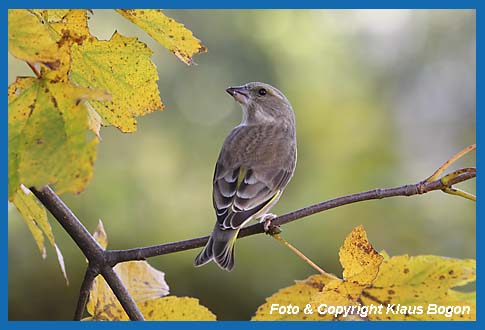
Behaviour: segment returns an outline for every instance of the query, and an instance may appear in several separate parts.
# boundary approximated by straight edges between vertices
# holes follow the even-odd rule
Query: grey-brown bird
[[[285,95],[273,86],[258,82],[252,82],[242,86],[232,87],[225,89],[242,106],[243,114],[241,123],[233,129],[225,139],[217,161],[213,178],[213,205],[216,212],[217,219],[213,232],[205,247],[195,259],[194,264],[199,267],[213,260],[223,269],[230,271],[234,268],[234,246],[239,230],[251,220],[261,218],[265,220],[270,219],[272,215],[267,213],[278,200],[293,174],[296,165],[297,153],[295,119],[293,109]]]

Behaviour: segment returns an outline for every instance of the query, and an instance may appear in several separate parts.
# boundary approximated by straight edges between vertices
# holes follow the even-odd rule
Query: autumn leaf
[[[64,39],[62,42],[76,43],[81,44],[84,40],[93,36],[90,34],[87,22],[87,14],[86,10],[80,9],[51,9],[47,10],[44,9],[40,10],[33,10],[36,14],[40,16],[50,29],[56,32],[57,40]]]
[[[60,58],[57,50],[58,46],[56,42],[45,25],[31,11],[20,9],[8,10],[8,50],[13,56],[31,63],[42,63],[51,68],[57,68],[60,64]]]
[[[93,173],[93,165],[98,138],[87,138],[88,118],[87,111],[83,101],[87,99],[109,99],[109,95],[102,91],[74,86],[68,83],[55,83],[46,79],[24,78],[18,78],[15,83],[9,86],[8,95],[9,105],[8,122],[9,196],[11,200],[20,183],[28,187],[40,187],[47,184],[54,184],[57,193],[62,193],[68,191],[77,193],[83,190],[89,181]]]
[[[368,241],[366,233],[362,226],[357,226],[346,239],[339,252],[340,262],[343,268],[343,276],[345,280],[368,286],[376,277],[383,259],[383,258],[372,246]]]
[[[188,297],[167,296],[162,298],[150,300],[140,305],[140,309],[145,316],[147,320],[188,321],[215,321],[216,317],[209,309],[199,303],[199,299]]]
[[[109,41],[92,38],[85,41],[80,45],[73,45],[71,49],[72,63],[70,76],[72,80],[81,86],[90,87],[106,90],[112,95],[112,100],[108,102],[91,101],[90,103],[103,120],[103,125],[111,125],[117,127],[123,132],[132,132],[136,130],[136,117],[147,114],[156,110],[162,110],[164,106],[161,101],[157,84],[158,76],[156,68],[150,59],[152,52],[146,45],[135,38],[124,37],[116,32]]]
[[[184,27],[184,25],[165,15],[159,10],[145,10],[117,10],[118,13],[137,25],[148,33],[152,38],[175,54],[180,60],[189,65],[194,64],[192,57],[196,54],[206,52],[207,48],[201,44],[201,41],[193,36],[192,32]]]
[[[47,216],[45,208],[39,203],[33,193],[23,185],[21,185],[18,190],[13,200],[13,203],[21,214],[33,237],[41,253],[43,259],[45,259],[47,255],[43,237],[46,237],[48,241],[52,246],[55,249],[60,267],[64,277],[68,284],[68,279],[62,254],[55,241],[54,235]]]
[[[36,10],[32,12],[42,20],[57,43],[57,49],[59,60],[61,64],[58,70],[44,70],[41,76],[52,81],[66,82],[69,80],[81,86],[106,90],[113,96],[111,102],[103,102],[91,101],[89,111],[89,128],[99,137],[99,129],[101,125],[107,126],[111,125],[117,127],[123,132],[132,132],[136,130],[136,117],[165,108],[160,99],[157,83],[158,77],[156,69],[150,58],[152,51],[143,43],[134,38],[125,37],[115,33],[110,40],[99,40],[90,34],[87,22],[86,10]]]
[[[430,304],[450,306],[467,305],[472,307],[470,314],[458,314],[451,317],[434,314],[426,314],[398,313],[390,315],[371,314],[368,319],[375,320],[390,319],[397,320],[444,320],[448,319],[457,320],[475,320],[475,304],[476,292],[461,292],[451,289],[476,281],[476,261],[468,259],[462,260],[428,255],[424,255],[412,257],[404,255],[389,258],[382,263],[378,276],[371,286],[363,291],[361,300],[365,305],[382,303],[386,305],[423,306],[425,312]]]
[[[70,82],[70,74],[72,62],[71,49],[74,44],[82,44],[85,40],[95,38],[89,32],[87,15],[86,10],[79,9],[65,10],[54,9],[50,10],[32,10],[45,24],[48,28],[51,34],[57,42],[58,48],[58,54],[61,65],[55,70],[42,70],[42,78],[58,82]]]
[[[266,303],[259,307],[254,320],[353,320],[357,319],[374,320],[474,320],[476,316],[476,292],[463,292],[453,289],[475,281],[476,277],[476,260],[463,260],[434,256],[418,256],[414,257],[404,256],[389,257],[384,253],[378,254],[368,240],[365,230],[360,225],[347,237],[339,253],[343,271],[343,279],[328,278],[323,275],[315,275],[304,281],[283,289],[267,299]],[[299,306],[299,312],[291,315],[281,315],[270,308],[275,304],[287,305],[291,304]],[[319,280],[318,290],[311,289],[312,283]],[[310,304],[312,313],[304,313],[304,307]],[[331,312],[328,306],[341,308]],[[371,308],[375,309],[373,313],[368,312]]]
[[[169,294],[169,288],[165,280],[165,274],[154,268],[145,261],[129,261],[115,265],[114,270],[120,278],[123,283],[147,320],[215,320],[215,316],[205,307],[199,304],[197,299],[186,297],[165,296]],[[94,281],[93,286],[90,292],[89,299],[86,309],[91,316],[88,320],[129,320],[128,316],[102,276],[97,276]],[[106,249],[108,242],[107,235],[100,220],[96,230],[93,235],[100,245]]]
[[[156,299],[169,294],[169,289],[164,278],[164,273],[159,271],[152,267],[145,261],[130,261],[115,265],[114,270],[122,281],[135,301],[139,306],[150,300]],[[86,307],[88,312],[96,320],[127,320],[129,319],[118,300],[102,276],[97,276],[90,292],[89,301]]]
[[[266,303],[260,306],[257,310],[255,316],[251,319],[254,321],[280,321],[303,320],[318,320],[322,318],[317,313],[309,314],[309,315],[303,313],[305,307],[313,296],[318,293],[321,292],[326,285],[334,279],[324,275],[314,275],[302,281],[296,281],[296,284],[282,289],[266,299]],[[275,309],[281,306],[289,306],[287,305],[297,306],[300,312],[296,314],[282,313],[276,312]]]
[[[108,245],[108,240],[106,232],[104,228],[103,222],[100,220],[99,219],[97,227],[94,233],[93,232],[93,237],[100,246],[104,249],[106,249]]]
[[[10,201],[21,182],[28,187],[55,183],[56,192],[60,194],[67,191],[78,192],[82,191],[92,176],[93,161],[96,155],[95,148],[100,139],[100,129],[102,125],[112,125],[124,132],[136,131],[136,117],[164,108],[160,98],[157,84],[158,76],[157,71],[150,59],[152,52],[146,45],[135,38],[125,37],[115,33],[109,41],[99,40],[89,33],[86,10],[38,10],[9,10],[9,51],[20,59],[48,64],[48,68],[42,68],[38,78],[20,78],[9,87],[9,182],[8,195]],[[145,11],[153,19],[165,18],[167,31],[173,29],[185,51],[190,53],[189,44],[196,41],[191,32],[158,11]],[[98,138],[88,140],[84,136],[84,129],[90,129]],[[96,94],[95,90],[105,94]]]

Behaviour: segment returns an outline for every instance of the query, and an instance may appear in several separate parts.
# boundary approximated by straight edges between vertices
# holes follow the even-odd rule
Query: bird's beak
[[[233,96],[235,100],[239,103],[243,105],[247,105],[249,102],[249,91],[247,87],[245,86],[236,86],[234,87],[230,87],[226,89],[226,92]]]

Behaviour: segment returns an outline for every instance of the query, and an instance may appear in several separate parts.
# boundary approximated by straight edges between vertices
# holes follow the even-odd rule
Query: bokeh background
[[[138,132],[125,135],[112,128],[103,128],[93,180],[82,194],[61,196],[90,231],[95,229],[98,219],[102,219],[109,236],[111,248],[122,249],[187,239],[209,234],[215,220],[211,202],[211,182],[214,164],[224,137],[240,120],[241,110],[223,89],[251,81],[263,81],[276,86],[287,95],[296,112],[299,159],[295,175],[273,213],[280,214],[330,198],[379,187],[388,187],[417,182],[431,174],[442,162],[464,147],[475,142],[476,86],[475,12],[470,10],[172,10],[164,12],[186,25],[208,48],[209,52],[195,57],[198,66],[188,67],[135,26],[111,10],[95,10],[90,20],[91,31],[101,39],[108,39],[116,29],[125,36],[136,36],[154,50],[153,60],[158,69],[160,93],[167,109],[139,119]],[[356,225],[363,224],[374,247],[392,254],[430,254],[461,258],[475,258],[475,203],[436,191],[422,196],[371,201],[330,210],[284,226],[282,235],[328,272],[341,273],[337,251],[346,236]],[[267,296],[299,279],[303,279],[316,272],[279,243],[263,234],[237,241],[236,266],[232,274],[221,271],[213,263],[197,269],[191,264],[199,249],[149,259],[151,264],[165,273],[172,295],[196,297],[222,320],[248,320]],[[58,244],[63,251],[70,283],[67,287],[59,270],[54,251],[48,246],[48,259],[42,260],[30,234],[15,208],[9,204],[9,318],[13,320],[71,319],[86,264],[81,252],[53,218],[52,223]],[[26,64],[9,57],[9,83],[19,75],[32,75]],[[457,166],[474,166],[476,156],[468,155]],[[471,181],[462,187],[474,194],[476,185]]]

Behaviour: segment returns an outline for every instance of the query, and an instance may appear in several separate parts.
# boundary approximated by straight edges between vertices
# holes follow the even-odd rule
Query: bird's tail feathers
[[[199,267],[206,264],[212,260],[213,258],[213,238],[211,235],[204,249],[198,254],[194,261],[194,266]]]
[[[218,266],[225,270],[230,271],[234,268],[234,251],[236,238],[240,228],[236,229],[226,229],[224,230],[220,229],[217,223],[205,247],[196,258],[194,262],[194,266],[201,266],[213,260],[218,264]]]

